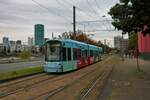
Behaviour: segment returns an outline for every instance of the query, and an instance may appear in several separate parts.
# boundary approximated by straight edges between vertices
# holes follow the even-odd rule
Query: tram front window
[[[46,48],[46,61],[60,61],[60,43],[48,43],[46,46],[47,50]]]

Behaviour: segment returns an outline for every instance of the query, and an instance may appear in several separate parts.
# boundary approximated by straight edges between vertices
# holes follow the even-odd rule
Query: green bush
[[[19,56],[21,59],[30,59],[30,58],[32,55],[33,54],[29,51],[24,51],[20,53]]]

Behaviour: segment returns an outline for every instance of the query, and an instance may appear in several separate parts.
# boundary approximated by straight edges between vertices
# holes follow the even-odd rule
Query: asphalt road
[[[3,72],[16,70],[24,68],[34,67],[39,66],[43,64],[43,61],[31,61],[33,62],[29,61],[31,62],[24,62],[14,63],[0,64],[0,72]]]

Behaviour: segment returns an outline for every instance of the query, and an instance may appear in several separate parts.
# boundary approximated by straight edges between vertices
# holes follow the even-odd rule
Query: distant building
[[[114,47],[118,49],[122,48],[121,47],[120,42],[122,38],[121,36],[117,36],[115,37],[114,38]]]
[[[9,43],[11,45],[15,45],[16,43],[16,41],[10,40]]]
[[[44,44],[44,25],[40,24],[36,24],[35,27],[35,34],[34,32],[35,38],[35,45],[36,45],[40,46]]]
[[[28,37],[28,46],[31,46],[29,47],[33,46],[33,38],[32,37]]]
[[[128,48],[128,39],[122,39],[120,42],[121,49],[123,50],[127,50]]]
[[[9,41],[10,53],[12,53],[16,51],[16,41],[10,40],[12,41]]]
[[[7,37],[3,37],[3,44],[1,44],[1,50],[0,51],[3,50],[3,51],[6,55],[9,51],[9,38]]]
[[[114,37],[114,47],[119,50],[127,50],[128,46],[128,39],[122,39],[122,37],[121,36],[118,36]]]
[[[8,45],[9,44],[9,40],[8,37],[3,37],[3,43],[4,45]]]
[[[22,44],[21,40],[17,40],[16,43],[16,45],[21,45]]]
[[[4,44],[0,44],[0,52],[1,54],[4,50]]]
[[[17,40],[16,43],[16,47],[15,52],[21,52],[22,45],[22,41],[21,40]]]

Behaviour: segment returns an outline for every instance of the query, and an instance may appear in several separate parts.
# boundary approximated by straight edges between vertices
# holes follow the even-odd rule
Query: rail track
[[[91,70],[88,72],[84,74],[70,83],[65,85],[65,86],[60,87],[50,91],[44,94],[42,94],[36,97],[29,99],[32,100],[49,100],[50,99],[51,100],[51,96],[52,98],[54,96],[55,98],[58,94],[59,93],[67,88],[72,86],[76,83],[78,83],[78,82],[86,77],[87,77],[92,74],[96,72],[97,72],[97,68],[92,70]],[[107,73],[108,75],[108,71],[105,71],[100,73],[99,74],[93,81],[92,79],[90,86],[88,86],[89,88],[85,91],[84,89],[85,93],[82,94],[80,98],[80,100],[85,100],[86,96],[90,93],[97,83],[104,78],[104,75],[105,77]],[[111,69],[112,67],[108,68],[110,69],[109,72]]]
[[[35,98],[31,100],[59,100],[60,98],[55,99],[55,97],[59,96],[60,95],[61,95],[61,92],[67,93],[66,91],[62,91],[68,88],[76,86],[73,84],[80,84],[80,81],[90,76],[91,76],[96,73],[96,78],[92,79],[89,83],[91,83],[87,85],[86,88],[85,88],[82,90],[80,95],[79,98],[74,99],[70,98],[68,99],[72,100],[76,100],[77,99],[82,100],[86,100],[86,97],[90,95],[88,94],[92,93],[90,92],[94,90],[92,89],[95,88],[98,83],[104,79],[109,76],[112,70],[113,66],[110,66],[106,68],[103,67],[103,71],[99,73],[98,71],[97,73],[97,68],[86,73],[80,77],[68,84],[62,87],[60,87],[52,91],[49,91],[49,93],[47,93],[47,95],[40,98]],[[72,91],[76,91],[74,90],[72,89]],[[63,96],[65,95],[61,96],[62,97],[65,97]],[[71,90],[70,92],[72,93]],[[78,96],[73,96],[76,97]],[[91,100],[93,99],[88,99]],[[84,85],[86,85],[85,83]],[[71,93],[70,95],[72,95]]]
[[[0,98],[2,98],[6,97],[10,95],[14,95],[13,94],[26,90],[25,91],[30,88],[31,90],[31,88],[35,88],[39,86],[40,83],[42,87],[43,83],[49,84],[47,83],[49,82],[56,82],[62,80],[66,78],[66,76],[61,77],[57,76],[59,77],[53,76],[45,79],[41,79],[41,78],[40,76],[40,81],[32,83],[32,84],[27,85],[25,84],[22,86],[21,87],[17,86],[17,88],[12,90],[9,88],[6,89],[10,91],[3,92],[0,94]],[[54,91],[53,89],[52,91]]]
[[[74,80],[70,83],[63,86],[57,88],[53,90],[49,91],[46,93],[40,95],[33,98],[30,99],[32,100],[38,100],[38,99],[41,100],[48,100],[50,97],[55,95],[61,91],[62,91],[66,88],[70,86],[76,82],[80,80],[92,72],[96,70],[97,69],[93,69],[93,70],[88,71],[90,72],[85,73],[76,79]],[[39,99],[39,98],[40,98],[41,99]]]
[[[25,89],[30,87],[30,88],[34,86],[35,85],[39,84],[48,80],[55,78],[57,75],[51,75],[45,74],[42,74],[38,75],[25,79],[14,82],[8,84],[2,85],[0,87],[0,98],[10,95]]]
[[[43,79],[42,76],[42,74],[40,78],[36,78],[39,79],[39,80],[35,82],[35,80],[31,85],[31,83],[26,85],[25,83],[22,87],[17,87],[17,89],[10,90],[12,89],[7,87],[9,87],[9,85],[3,85],[8,88],[8,90],[0,93],[0,99],[8,100],[6,99],[14,97],[16,96],[20,97],[25,97],[26,93],[32,93],[32,95],[29,95],[31,96],[24,99],[22,98],[22,100],[47,100],[52,97],[56,95],[67,88],[70,87],[74,84],[79,82],[89,75],[89,76],[91,75],[92,77],[92,73],[96,73],[97,69],[97,67],[93,68],[91,67],[88,68],[82,69],[78,71],[73,72],[75,73],[70,73],[56,77],[56,75],[46,78]],[[30,78],[28,79],[23,81],[23,80],[17,82],[17,84],[21,84],[20,82],[28,81],[32,81],[32,78]],[[105,64],[109,62],[109,59],[108,59],[105,61],[101,63]],[[34,95],[34,92],[38,90],[39,91],[41,92]],[[62,83],[57,86],[56,84],[60,83],[58,82]],[[16,83],[12,83],[11,86],[15,84]],[[21,100],[19,99],[14,99],[17,100]],[[53,87],[51,86],[56,85]],[[66,81],[69,80],[69,82]],[[99,78],[98,81],[100,80]],[[1,87],[0,90],[1,92]],[[45,76],[44,74],[43,76]],[[32,92],[33,90],[33,94]],[[88,94],[87,92],[86,94]],[[75,76],[77,77],[74,77]],[[71,79],[73,80],[70,80]],[[92,81],[93,83],[93,80]]]
[[[41,77],[45,75],[45,73],[40,73],[42,74],[38,74],[30,76],[23,78],[21,78],[13,80],[6,82],[0,84],[0,88],[7,87],[11,85],[12,85],[22,82],[30,80]]]
[[[80,100],[85,100],[87,95],[90,93],[97,83],[97,82],[103,78],[105,74],[105,72],[103,72],[102,75],[101,75],[93,82],[88,90],[82,95],[81,96]]]
[[[92,100],[87,97],[90,96],[91,98],[92,96],[90,96],[92,94],[91,92],[93,91],[93,92],[96,92],[96,91],[94,91],[94,88],[103,88],[104,85],[101,85],[101,87],[95,86],[102,83],[101,82],[105,82],[103,80],[106,80],[106,78],[110,75],[111,72],[113,70],[113,67],[108,68],[108,69],[101,73],[100,75],[98,75],[98,77],[96,77],[96,79],[92,83],[82,94],[80,98],[80,100]],[[100,90],[98,91],[100,93]],[[91,93],[91,94],[90,93]],[[95,93],[94,94],[95,94]],[[98,94],[99,95],[99,94]],[[96,95],[95,95],[96,96]],[[96,97],[95,98],[96,98]],[[95,100],[95,99],[94,100]]]

